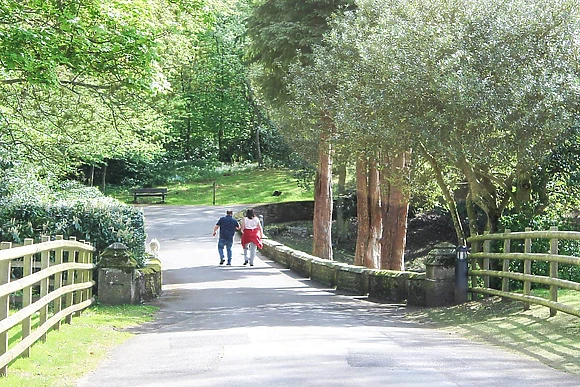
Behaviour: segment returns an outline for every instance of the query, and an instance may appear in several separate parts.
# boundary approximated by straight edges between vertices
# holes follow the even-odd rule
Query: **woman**
[[[242,246],[244,250],[244,265],[249,264],[254,267],[254,260],[256,253],[256,249],[261,249],[263,245],[261,240],[263,236],[263,230],[259,218],[254,213],[253,209],[248,209],[241,223],[242,238]],[[249,258],[247,254],[248,248],[250,253]]]

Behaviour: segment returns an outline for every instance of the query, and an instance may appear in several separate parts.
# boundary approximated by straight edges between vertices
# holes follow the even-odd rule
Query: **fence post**
[[[93,256],[91,252],[87,251],[85,255],[85,262],[83,263],[92,264],[93,262]],[[88,282],[92,281],[93,274],[93,270],[87,270],[85,273],[85,282]],[[92,288],[87,288],[85,291],[85,295],[83,299],[88,300],[92,298]],[[84,243],[90,247],[91,243],[87,241]]]
[[[33,260],[34,258],[32,254],[23,257],[23,278],[32,275],[33,271]],[[22,307],[24,308],[32,304],[32,296],[33,286],[28,286],[23,290]],[[31,332],[31,316],[27,316],[22,322],[22,337],[23,339],[29,336]],[[27,238],[23,240],[25,246],[32,245],[34,242],[33,238]],[[30,357],[30,346],[23,353],[23,357]]]
[[[558,262],[550,262],[550,268],[549,272],[551,278],[559,278],[558,267]],[[558,285],[550,285],[550,301],[557,302],[558,298]],[[558,239],[550,239],[550,255],[554,255],[558,254]],[[550,316],[552,317],[557,314],[557,310],[553,308],[550,308]],[[550,231],[558,231],[558,226],[554,226],[550,228]]]
[[[507,236],[504,240],[503,253],[505,254],[509,254],[511,249],[511,241]],[[509,292],[509,278],[503,277],[502,280],[502,291],[505,292]],[[502,271],[505,272],[509,272],[509,268],[510,260],[508,259],[504,259],[502,263]],[[506,229],[504,234],[508,234],[512,231],[510,229]]]
[[[46,270],[49,266],[50,252],[47,250],[41,252],[41,270]],[[40,281],[40,292],[39,297],[42,298],[48,295],[49,278],[45,278]],[[39,322],[39,326],[41,326],[47,321],[48,315],[49,305],[47,304],[40,309]],[[41,236],[41,243],[50,241],[50,236]],[[40,341],[45,342],[47,337],[46,333],[41,336]]]
[[[491,251],[491,240],[486,239],[483,244],[483,250],[484,254],[489,254]],[[488,271],[490,270],[490,259],[486,257],[487,258],[483,258],[483,270]],[[484,284],[484,288],[490,288],[490,278],[488,275],[484,275],[483,280]],[[485,235],[489,234],[489,231],[485,231],[484,234]],[[488,295],[484,295],[484,298],[489,297]]]
[[[62,272],[60,272],[56,274],[55,273],[53,286],[55,291],[62,287],[63,281],[63,277]],[[63,263],[63,251],[62,247],[55,250],[55,265],[59,265]],[[54,301],[54,312],[55,314],[59,313],[62,309],[62,298],[60,297]],[[59,330],[61,326],[61,321],[59,320],[54,327],[55,330]],[[54,239],[59,241],[63,240],[63,235],[56,235]]]
[[[67,285],[71,285],[75,283],[75,270],[67,270]],[[66,306],[67,308],[72,306],[74,302],[74,292],[68,292],[66,298]],[[76,262],[76,251],[68,249],[68,262]],[[72,314],[68,314],[65,319],[65,323],[71,324],[73,316]],[[69,240],[72,241],[76,241],[76,237],[70,235]]]
[[[470,259],[471,269],[475,270],[482,267],[480,259]],[[478,286],[478,276],[476,275],[472,275],[471,278],[471,287],[474,288]],[[478,253],[479,251],[479,242],[473,242],[471,245],[471,252],[474,253]],[[471,299],[473,300],[479,298],[479,295],[476,293],[471,293]],[[468,268],[468,273],[469,271],[469,266]]]
[[[84,295],[85,297],[85,290],[78,290],[76,293],[76,303],[81,303],[85,300]],[[84,269],[77,271],[77,283],[84,283],[86,277]],[[85,263],[85,258],[86,252],[82,250],[78,250],[78,263]],[[78,311],[74,313],[74,317],[79,317],[82,311]],[[77,242],[84,244],[86,242],[82,239]]]
[[[530,275],[532,271],[531,269],[532,261],[528,259],[524,260],[524,274]],[[532,242],[530,238],[526,238],[524,244],[524,254],[531,254],[531,243]],[[531,293],[531,282],[526,280],[523,285],[523,294],[529,296]],[[530,302],[524,302],[523,304],[524,310],[530,310]],[[531,227],[526,227],[524,231],[528,232],[532,231]]]
[[[6,284],[10,282],[11,261],[8,260],[0,262],[0,285]],[[6,319],[9,315],[9,295],[0,297],[0,320]],[[2,332],[0,335],[0,356],[6,353],[8,349],[8,332]],[[0,242],[0,249],[10,249],[12,246],[12,242]],[[0,374],[6,377],[7,373],[7,366],[3,366],[5,367],[0,368]]]

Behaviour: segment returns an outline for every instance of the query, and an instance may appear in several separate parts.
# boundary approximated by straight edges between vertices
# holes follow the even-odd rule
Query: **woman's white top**
[[[260,222],[258,217],[255,217],[251,219],[244,217],[244,228],[247,229],[255,229],[259,227]]]

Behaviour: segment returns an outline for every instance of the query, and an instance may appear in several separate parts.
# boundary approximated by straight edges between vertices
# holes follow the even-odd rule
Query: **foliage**
[[[95,260],[104,249],[114,242],[120,242],[126,245],[139,263],[143,265],[145,258],[145,245],[144,216],[141,210],[122,204],[112,198],[102,198],[68,200],[54,203],[30,202],[10,203],[2,207],[0,211],[0,218],[3,225],[0,229],[2,240],[18,243],[22,243],[25,238],[33,238],[36,242],[40,242],[40,236],[45,235],[53,236],[62,234],[66,240],[73,235],[78,240],[84,240],[91,243],[97,249]]]
[[[335,12],[344,10],[353,5],[351,0],[322,0],[297,2],[290,0],[266,0],[255,6],[247,20],[247,29],[250,40],[248,50],[249,61],[260,65],[260,70],[255,79],[258,83],[268,103],[278,106],[287,100],[287,90],[289,66],[296,61],[304,65],[311,63],[311,57],[313,46],[320,43],[323,35],[329,28],[328,20]]]
[[[119,156],[127,152],[154,149],[149,140],[157,132],[163,128],[163,124],[152,118],[156,115],[143,101],[145,95],[159,88],[161,75],[156,64],[156,37],[160,30],[159,24],[154,23],[158,2],[135,2],[129,6],[125,1],[78,0],[52,1],[45,2],[29,1],[8,1],[0,4],[0,33],[2,37],[0,47],[0,117],[0,157],[7,159],[24,159],[51,166],[55,172],[66,171],[81,160],[100,163],[104,157]]]
[[[59,182],[55,179],[49,183],[47,179],[37,180],[33,169],[28,169],[28,175],[23,175],[17,172],[27,171],[25,167],[9,168],[0,181],[0,186],[5,191],[0,198],[0,236],[3,241],[22,243],[25,238],[33,238],[37,243],[43,235],[53,236],[62,234],[66,239],[72,236],[90,242],[98,249],[95,257],[113,242],[120,242],[126,245],[139,263],[143,265],[145,258],[145,240],[144,217],[141,210],[121,203],[115,199],[104,197],[96,188],[88,188],[74,182]],[[28,183],[37,182],[33,185]]]
[[[309,58],[312,67],[297,66],[293,80],[297,120],[309,120],[317,109],[328,108],[336,126],[335,143],[344,145],[344,152],[387,145],[388,149],[426,148],[450,179],[442,190],[451,191],[463,178],[469,183],[470,198],[488,214],[488,228],[493,229],[501,213],[510,202],[516,208],[529,201],[526,194],[530,186],[539,191],[545,189],[540,180],[529,183],[530,176],[553,149],[557,139],[574,123],[580,93],[575,60],[579,42],[576,37],[580,28],[578,2],[571,1],[537,0],[533,2],[520,0],[502,1],[495,0],[459,2],[360,0],[355,10],[336,20],[322,47],[315,48]]]

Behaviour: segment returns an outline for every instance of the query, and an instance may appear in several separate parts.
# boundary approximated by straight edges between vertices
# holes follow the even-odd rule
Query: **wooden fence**
[[[47,332],[52,328],[59,329],[62,321],[71,322],[73,314],[78,314],[93,303],[92,288],[95,283],[93,279],[93,254],[96,249],[89,244],[74,239],[64,240],[62,236],[57,236],[53,242],[49,237],[43,237],[41,243],[33,244],[33,239],[25,239],[23,246],[15,247],[9,242],[0,242],[0,374],[6,375],[8,364],[19,356],[30,357],[30,348],[38,339],[45,341]],[[16,294],[21,294],[22,308],[10,315],[10,299]],[[21,340],[9,345],[9,330],[20,324]],[[32,324],[32,316],[38,316],[38,323]],[[18,332],[11,331],[10,336]]]
[[[511,232],[507,229],[505,233],[477,235],[468,239],[473,252],[470,256],[470,269],[468,273],[471,278],[471,285],[469,290],[473,295],[478,294],[499,296],[517,300],[524,302],[524,309],[528,310],[531,304],[538,304],[550,308],[550,315],[554,316],[559,311],[580,317],[580,309],[558,302],[558,289],[571,289],[580,292],[580,283],[559,278],[558,264],[564,264],[580,266],[580,258],[572,256],[558,254],[558,242],[566,240],[580,240],[580,232],[560,231],[554,226],[548,231],[533,231],[527,227],[525,232]],[[540,284],[549,288],[549,299],[531,295],[531,283]],[[547,262],[549,266],[549,272],[547,276],[532,274],[532,262]],[[536,239],[549,240],[549,250],[544,252],[532,252],[532,242]],[[515,260],[523,261],[523,272],[516,272],[510,271],[510,262]],[[510,291],[510,280],[522,281],[523,285],[521,292]],[[523,252],[512,252],[512,243],[515,240],[523,241]],[[490,281],[492,277],[501,278],[501,290],[490,287]],[[503,253],[492,251],[492,241],[503,242]],[[490,260],[497,260],[501,270],[490,270]],[[484,251],[479,252],[481,244]]]

